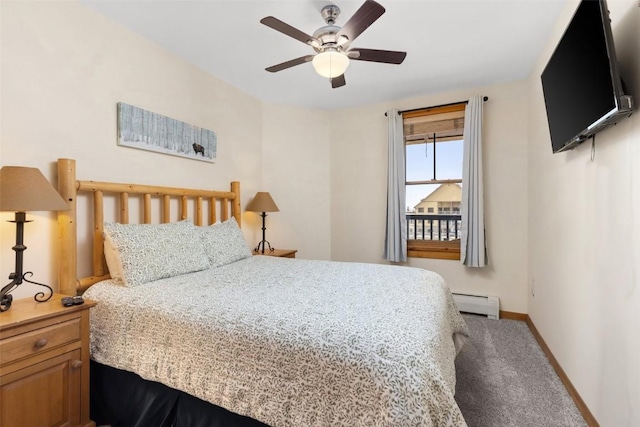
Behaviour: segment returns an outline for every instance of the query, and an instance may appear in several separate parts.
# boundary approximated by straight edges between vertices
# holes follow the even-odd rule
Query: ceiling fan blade
[[[311,36],[283,22],[272,16],[268,16],[260,20],[261,23],[271,28],[306,44],[319,46],[320,44],[318,40]]]
[[[302,57],[301,57],[281,63],[270,67],[266,68],[266,71],[273,72],[277,72],[298,65],[311,61],[315,55],[307,55]]]
[[[348,53],[349,58],[356,60],[396,64],[401,64],[404,60],[406,56],[406,52],[382,50],[353,48]]]
[[[337,34],[338,39],[342,36],[346,36],[350,42],[352,42],[385,12],[385,8],[373,0],[367,0],[354,14],[346,23]]]
[[[331,82],[332,88],[336,88],[344,86],[346,83],[345,77],[343,73],[342,75],[341,75],[337,77],[331,78]]]

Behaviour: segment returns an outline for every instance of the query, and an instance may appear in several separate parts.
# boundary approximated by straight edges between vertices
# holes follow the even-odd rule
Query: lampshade
[[[3,166],[0,170],[0,211],[12,211],[16,212],[35,211],[53,211],[68,210],[69,206],[62,198],[55,189],[37,168],[7,166]]]
[[[254,198],[249,204],[246,209],[247,211],[258,212],[278,212],[279,210],[277,206],[272,198],[268,192],[257,192]]]
[[[327,50],[314,56],[312,63],[317,73],[324,77],[331,78],[337,77],[344,74],[349,64],[349,59],[345,54],[332,50]]]

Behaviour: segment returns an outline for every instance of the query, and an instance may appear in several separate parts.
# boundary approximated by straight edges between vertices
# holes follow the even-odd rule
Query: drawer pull
[[[80,360],[76,360],[71,363],[71,367],[74,369],[78,369],[82,367],[83,366],[83,362]]]
[[[35,345],[37,348],[41,348],[47,345],[48,343],[48,339],[44,338],[40,338],[35,344]]]

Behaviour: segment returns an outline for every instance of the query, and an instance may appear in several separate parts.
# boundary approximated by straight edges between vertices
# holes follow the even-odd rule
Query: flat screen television
[[[633,108],[632,96],[625,95],[616,58],[608,10],[605,0],[582,0],[543,72],[541,78],[553,152],[555,153],[571,149],[606,127],[616,123],[621,119],[630,115]]]

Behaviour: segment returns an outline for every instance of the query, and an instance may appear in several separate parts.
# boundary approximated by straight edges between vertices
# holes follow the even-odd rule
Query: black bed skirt
[[[90,395],[91,407],[90,411],[91,419],[98,425],[109,425],[113,427],[268,427],[267,425],[253,419],[233,413],[225,409],[159,383],[145,380],[136,374],[113,368],[91,360],[91,386]]]

